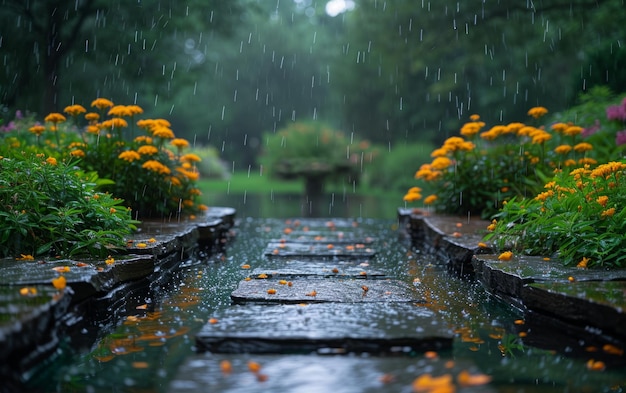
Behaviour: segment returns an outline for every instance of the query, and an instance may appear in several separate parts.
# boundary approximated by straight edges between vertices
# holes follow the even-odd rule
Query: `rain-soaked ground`
[[[474,282],[452,277],[428,256],[411,249],[399,233],[395,219],[356,219],[354,225],[357,231],[374,239],[372,245],[379,253],[370,262],[372,270],[382,271],[414,288],[424,310],[436,314],[431,323],[443,324],[455,334],[451,348],[435,352],[411,351],[393,355],[317,353],[307,354],[220,354],[197,351],[195,337],[208,322],[232,305],[231,294],[242,280],[267,262],[266,247],[271,240],[280,238],[287,224],[285,219],[242,218],[235,229],[236,235],[224,254],[191,261],[165,285],[157,288],[138,288],[128,295],[113,325],[108,325],[98,334],[87,328],[75,336],[66,338],[55,360],[34,372],[28,387],[41,392],[118,392],[197,392],[201,391],[248,392],[268,391],[279,392],[412,392],[412,382],[422,375],[449,376],[455,381],[463,375],[488,375],[492,379],[488,385],[461,388],[457,381],[457,391],[542,392],[611,392],[624,390],[624,369],[589,371],[586,365],[587,359],[578,359],[525,345],[522,313],[491,297]],[[360,315],[346,313],[348,318],[369,318],[366,310]],[[251,307],[250,321],[263,309]],[[368,307],[381,307],[379,302]],[[372,327],[382,322],[372,321]]]

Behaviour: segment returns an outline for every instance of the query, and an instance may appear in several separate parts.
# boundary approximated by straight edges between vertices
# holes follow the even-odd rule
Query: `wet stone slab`
[[[0,261],[0,285],[22,285],[51,284],[51,281],[61,275],[65,277],[67,283],[74,291],[73,301],[78,301],[99,292],[107,291],[122,282],[144,278],[153,273],[155,268],[155,258],[150,255],[129,255],[116,258],[112,264],[108,264],[103,260],[68,260],[44,259],[32,261],[20,261],[13,259],[4,259]]]
[[[494,293],[521,298],[524,285],[536,282],[568,283],[571,277],[577,281],[599,281],[626,280],[626,269],[616,270],[582,269],[574,267],[565,267],[555,260],[545,260],[541,257],[527,256],[517,256],[509,261],[500,261],[496,255],[476,255],[473,259],[476,277],[487,289]]]
[[[571,282],[536,283],[527,285],[522,292],[523,303],[530,309],[558,317],[574,323],[593,326],[611,334],[616,334],[626,340],[626,281],[606,281],[602,282],[594,281],[589,282],[575,281]]]
[[[311,244],[305,243],[300,243],[278,242],[276,243],[269,243],[264,252],[264,255],[270,257],[301,257],[327,259],[332,258],[370,258],[376,256],[376,251],[362,243],[346,244],[318,243]]]
[[[58,343],[58,338],[56,328],[58,322],[67,311],[72,297],[72,289],[60,291],[49,285],[18,286],[2,285],[0,289],[0,363],[8,365],[10,361],[12,366],[19,370],[32,365],[37,359],[52,352]],[[37,338],[36,342],[33,337]]]
[[[423,300],[418,297],[413,287],[399,280],[373,280],[351,279],[303,279],[299,278],[291,281],[271,279],[257,279],[246,281],[241,281],[237,289],[231,293],[231,299],[236,303],[258,302],[267,303],[317,303],[324,302],[347,303],[411,302],[419,302]]]
[[[332,267],[327,264],[302,261],[294,261],[287,264],[283,267],[271,268],[272,267],[254,269],[250,277],[255,278],[266,276],[265,278],[287,279],[300,278],[349,278],[362,279],[385,278],[387,277],[385,273],[368,267],[353,265],[337,264]]]
[[[451,347],[453,334],[433,311],[416,306],[412,303],[390,303],[383,306],[365,303],[345,304],[323,304],[286,305],[257,305],[253,304],[233,306],[213,314],[213,323],[206,324],[195,338],[199,350],[220,353],[310,353],[314,352],[328,354],[359,353],[399,353],[404,354],[429,350],[439,350]]]

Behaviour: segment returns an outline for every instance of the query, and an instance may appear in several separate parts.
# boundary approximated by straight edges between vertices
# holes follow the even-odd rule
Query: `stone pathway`
[[[444,323],[437,323],[438,317],[434,312],[418,305],[423,302],[412,285],[391,276],[377,265],[375,239],[361,232],[346,220],[307,220],[299,223],[296,230],[286,228],[282,239],[269,239],[260,264],[231,294],[232,306],[217,312],[196,336],[198,350],[216,353],[332,354],[357,353],[384,354],[413,353],[451,348],[453,334]],[[242,269],[250,269],[250,265],[243,263]]]

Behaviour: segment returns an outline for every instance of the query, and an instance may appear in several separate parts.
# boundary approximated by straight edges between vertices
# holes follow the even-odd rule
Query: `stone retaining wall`
[[[209,210],[207,215],[193,220],[176,222],[164,221],[144,221],[129,240],[125,255],[116,255],[113,260],[75,260],[50,258],[30,260],[0,259],[0,365],[0,377],[7,388],[26,379],[35,366],[53,354],[63,336],[81,337],[94,336],[85,333],[89,330],[113,324],[119,319],[116,311],[133,298],[146,298],[132,295],[161,284],[186,261],[203,259],[220,251],[227,241],[234,223],[235,209],[214,207]],[[62,274],[68,283],[65,289],[56,290],[50,282]],[[92,343],[82,343],[87,347]]]
[[[400,225],[411,240],[413,246],[434,254],[440,262],[448,265],[450,271],[469,279],[475,279],[483,285],[488,292],[524,312],[529,334],[525,339],[529,344],[544,348],[568,352],[579,350],[584,352],[598,345],[601,349],[607,345],[622,351],[626,340],[626,269],[607,270],[564,267],[558,260],[535,256],[515,256],[511,261],[501,261],[491,248],[482,248],[477,245],[486,233],[489,222],[485,220],[434,215],[410,209],[399,209],[398,216]]]

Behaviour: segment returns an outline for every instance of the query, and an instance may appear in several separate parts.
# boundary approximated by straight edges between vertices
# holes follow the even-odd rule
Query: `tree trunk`
[[[305,195],[310,197],[313,196],[318,196],[323,194],[324,190],[324,184],[325,176],[321,175],[309,175],[305,177]]]

